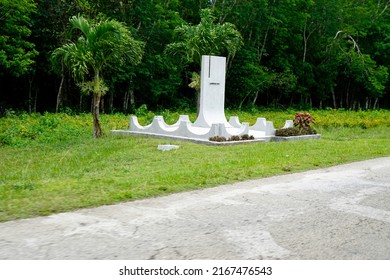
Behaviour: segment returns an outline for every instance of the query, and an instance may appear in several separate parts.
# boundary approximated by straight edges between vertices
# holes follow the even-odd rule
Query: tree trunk
[[[134,89],[131,87],[129,90],[130,99],[130,103],[131,109],[135,108],[135,98]]]
[[[83,98],[81,94],[80,93],[79,107],[79,111],[82,112],[82,108]]]
[[[332,94],[333,104],[334,109],[337,109],[337,104],[336,99],[335,92],[333,87],[330,88]]]
[[[58,113],[58,111],[59,107],[62,102],[62,90],[65,77],[64,72],[64,68],[62,64],[61,79],[61,80],[57,95],[56,106],[56,113]]]
[[[101,97],[100,104],[100,108],[103,114],[105,113],[105,104],[104,99],[105,101],[104,97]]]
[[[111,114],[113,113],[113,109],[114,95],[113,93],[110,94],[109,103],[110,112]]]
[[[64,79],[64,75],[62,74],[61,80],[57,96],[56,105],[56,113],[58,113],[58,111],[59,107],[62,102],[62,90]]]
[[[258,57],[258,61],[260,65],[261,63],[262,58],[265,48],[265,46],[268,36],[272,23],[272,20],[270,20],[269,19],[268,24],[263,40],[261,50],[259,52]],[[273,16],[273,9],[272,9],[269,17],[272,18]],[[275,5],[276,0],[274,0],[273,2]]]
[[[308,104],[310,107],[311,109],[313,105],[312,102],[312,97],[310,93],[308,95]]]
[[[349,109],[349,98],[350,88],[351,80],[349,80],[348,83],[346,95],[346,108]]]
[[[39,90],[35,91],[34,101],[33,105],[34,103],[33,108],[33,112],[36,113],[37,111],[37,101],[38,91]]]
[[[256,103],[259,95],[259,91],[257,91],[254,98],[252,102],[252,104],[254,107]]]
[[[366,100],[365,109],[368,110],[371,106],[371,98],[367,97],[366,96]]]
[[[29,85],[28,96],[28,100],[29,114],[33,113],[32,112],[32,88],[33,78],[35,77],[31,76],[33,77],[29,77]]]
[[[129,99],[129,90],[126,90],[124,95],[123,106],[123,112],[127,112]]]
[[[261,50],[259,51],[258,58],[259,64],[261,64],[262,57],[265,49],[265,45],[267,40],[269,31],[271,26],[271,21],[269,21],[266,32],[265,33],[262,44]],[[271,11],[271,16],[270,14],[271,18],[273,14],[273,11]]]
[[[129,111],[128,110],[129,101],[130,103],[131,110],[133,110],[135,106],[135,98],[133,84],[132,77],[129,82],[129,84],[128,88],[125,93],[123,105],[123,111],[125,112]]]
[[[99,111],[101,95],[95,94],[93,96],[94,101],[93,112],[93,134],[94,138],[98,138],[102,136],[103,134],[100,124],[99,117]]]
[[[376,98],[375,97],[374,106],[373,104],[373,109],[378,109],[379,105],[378,107],[378,100],[380,99]]]

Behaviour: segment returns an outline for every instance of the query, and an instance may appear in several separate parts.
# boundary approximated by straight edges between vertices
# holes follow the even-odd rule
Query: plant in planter
[[[215,137],[211,137],[210,136],[209,141],[220,142],[224,142],[228,140],[224,137],[222,136],[213,136]]]
[[[230,138],[226,139],[225,137],[219,136],[210,137],[209,140],[210,141],[220,142],[231,141],[240,141],[253,140],[255,139],[253,135],[252,135],[245,134],[240,137],[241,136],[231,136]]]
[[[295,114],[295,118],[293,122],[295,127],[291,128],[287,128],[277,129],[275,133],[275,137],[276,136],[288,137],[291,136],[310,135],[317,134],[316,130],[310,126],[312,125],[310,124],[315,124],[314,119],[309,113],[304,113],[300,112]]]
[[[254,137],[251,135],[245,134],[241,136],[241,140],[254,140]]]
[[[296,113],[295,116],[295,118],[293,122],[295,127],[298,127],[299,129],[306,128],[310,128],[311,123],[315,124],[314,120],[310,114],[308,113]]]
[[[227,140],[230,141],[239,141],[240,140],[240,136],[232,136]]]

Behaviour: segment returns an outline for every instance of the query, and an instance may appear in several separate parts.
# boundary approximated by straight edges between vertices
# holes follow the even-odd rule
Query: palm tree
[[[242,36],[233,24],[229,23],[222,23],[224,24],[215,23],[216,19],[211,9],[203,9],[201,12],[201,20],[199,24],[195,26],[185,24],[176,28],[175,30],[178,40],[168,45],[166,49],[166,52],[172,55],[178,55],[188,62],[193,63],[200,64],[202,55],[227,55],[228,64],[233,59],[236,52],[240,49],[243,44]]]
[[[103,135],[99,120],[99,108],[101,98],[108,90],[103,78],[103,71],[109,67],[123,63],[138,64],[141,60],[143,53],[143,43],[132,38],[129,30],[121,23],[114,20],[103,20],[95,24],[91,22],[82,16],[73,16],[70,20],[71,29],[78,37],[76,41],[67,43],[53,51],[52,55],[53,61],[59,65],[63,64],[70,70],[77,84],[83,93],[88,94],[92,93],[93,97],[93,134],[96,139]]]
[[[243,44],[242,36],[233,24],[229,23],[215,23],[216,19],[211,9],[203,9],[201,12],[201,20],[199,24],[195,26],[185,24],[176,28],[175,30],[177,41],[169,44],[165,50],[167,54],[180,57],[187,63],[194,63],[199,69],[202,55],[227,55],[227,63],[229,66],[237,51],[238,51]],[[190,87],[195,89],[197,94],[197,108],[199,114],[200,94],[199,96],[200,84],[200,75],[195,72],[192,75]]]

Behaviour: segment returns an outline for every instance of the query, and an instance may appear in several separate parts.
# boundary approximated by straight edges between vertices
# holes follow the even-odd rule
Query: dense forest
[[[196,80],[200,67],[200,55],[205,54],[228,56],[226,92],[226,108],[246,108],[256,106],[319,108],[373,109],[390,107],[389,73],[390,63],[390,0],[166,0],[0,0],[0,108],[2,112],[12,109],[30,112],[57,111],[70,111],[74,112],[91,111],[92,96],[84,94],[74,79],[72,70],[53,61],[53,51],[75,39],[79,34],[72,31],[69,21],[73,16],[82,16],[94,23],[106,20],[114,20],[123,24],[129,30],[132,37],[142,48],[142,59],[136,63],[113,63],[103,73],[106,89],[99,104],[103,112],[121,112],[130,113],[144,104],[150,109],[171,108],[196,109]]]

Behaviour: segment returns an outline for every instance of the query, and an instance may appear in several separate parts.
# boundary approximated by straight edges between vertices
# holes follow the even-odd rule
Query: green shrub
[[[0,146],[25,146],[33,144],[53,144],[53,145],[75,141],[79,141],[81,137],[88,140],[92,134],[92,114],[76,114],[70,115],[66,113],[53,114],[53,113],[36,114],[16,113],[12,111],[6,111],[9,112],[0,118]],[[312,115],[316,121],[316,128],[321,131],[337,128],[341,129],[346,128],[351,129],[356,128],[367,130],[371,128],[380,127],[387,131],[390,126],[390,110],[362,111],[353,111],[329,109],[327,110],[313,110]],[[280,111],[263,109],[264,110],[258,110],[254,113],[238,111],[227,110],[226,117],[237,115],[242,122],[255,123],[258,117],[264,117],[274,123],[275,127],[281,127],[284,123],[286,119],[291,119],[291,115],[295,112],[292,110]],[[129,126],[129,116],[122,114],[115,114],[111,115],[101,114],[101,121],[105,135],[109,135],[109,131],[113,129],[127,129]],[[156,113],[148,110],[146,106],[141,106],[138,111],[142,115],[138,118],[142,125],[146,125],[150,123],[155,115],[163,115],[167,123],[175,123],[181,114],[187,114],[187,112],[178,112],[167,110],[162,110]],[[299,135],[299,132],[277,130],[277,134],[288,136]],[[195,121],[196,117],[196,113],[189,113],[191,121]],[[313,134],[313,131],[306,131],[307,134]],[[240,140],[235,138],[230,140]]]
[[[224,137],[222,136],[213,136],[215,137],[211,137],[210,136],[209,141],[220,142],[224,142],[228,140]]]
[[[250,140],[254,140],[254,137],[251,135],[245,134],[241,136],[241,140],[245,140],[243,141]]]
[[[293,136],[310,135],[317,134],[316,130],[314,128],[308,127],[304,127],[300,129],[296,127],[291,127],[293,128],[287,128],[277,129],[275,133],[275,136],[288,137]]]
[[[239,141],[240,139],[240,137],[238,136],[232,136],[227,140],[230,141]]]
[[[243,141],[252,140],[256,139],[251,135],[245,134],[241,136],[242,137],[235,135],[237,136],[231,136],[230,138],[226,139],[225,137],[219,136],[210,137],[209,140],[210,141],[220,142],[231,141]]]
[[[69,116],[63,113],[58,114],[47,113],[43,114],[29,114],[14,115],[9,117],[0,118],[0,145],[19,146],[25,146],[30,143],[47,144],[53,144],[66,142],[81,136],[82,135],[88,136],[91,132],[92,122],[92,117],[89,115],[85,115]]]
[[[309,128],[314,121],[314,120],[310,114],[311,113],[304,113],[300,112],[302,113],[297,113],[295,114],[295,118],[293,122],[295,124],[293,125],[297,127],[300,129],[305,128]]]

